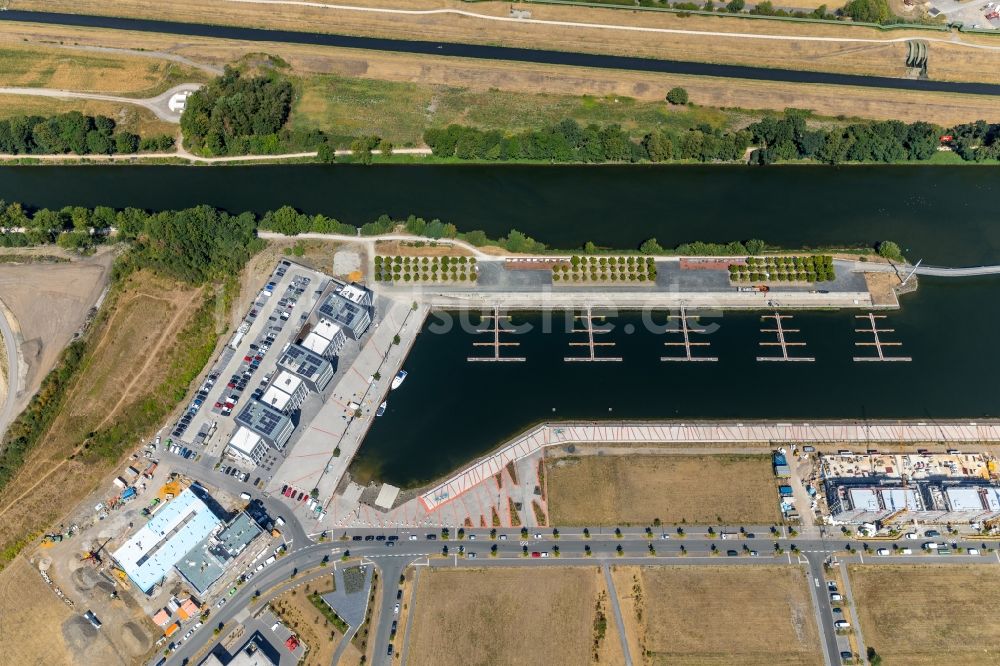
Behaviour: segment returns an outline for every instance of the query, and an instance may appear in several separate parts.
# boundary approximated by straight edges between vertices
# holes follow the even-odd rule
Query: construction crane
[[[87,552],[81,560],[83,562],[91,562],[95,565],[100,565],[102,561],[100,553],[104,548],[113,538],[108,538],[101,544],[98,547]]]

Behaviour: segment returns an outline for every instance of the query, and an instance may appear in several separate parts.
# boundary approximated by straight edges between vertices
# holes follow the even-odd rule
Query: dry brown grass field
[[[792,566],[688,566],[614,567],[613,580],[621,603],[631,654],[649,665],[722,666],[737,664],[756,666],[801,666],[822,664],[821,647],[804,569]]]
[[[694,103],[704,106],[755,109],[809,108],[822,115],[911,121],[926,120],[946,125],[996,116],[1000,103],[992,97],[801,84],[787,84],[742,80],[472,60],[271,43],[251,43],[115,31],[0,22],[0,44],[47,41],[93,46],[114,45],[123,48],[140,48],[167,52],[216,66],[234,62],[251,53],[267,52],[287,60],[296,74],[327,74],[462,88],[484,92],[492,90],[574,96],[587,95],[604,97],[622,95],[644,101],[662,100],[668,88],[679,85],[687,88]]]
[[[201,291],[141,272],[129,278],[110,307],[108,318],[91,333],[98,337],[90,358],[69,390],[68,397],[47,433],[29,455],[22,469],[0,494],[0,546],[5,547],[24,536],[42,530],[76,505],[113,466],[108,461],[84,462],[82,457],[69,457],[78,452],[88,433],[129,418],[156,389],[169,370],[172,361],[186,351],[177,336],[201,303]]]
[[[904,73],[905,44],[888,41],[909,36],[946,38],[947,33],[929,33],[925,31],[883,31],[850,25],[806,24],[716,16],[690,16],[618,9],[532,5],[532,19],[718,33],[835,37],[880,40],[885,44],[857,42],[813,42],[798,40],[765,40],[721,34],[703,35],[627,31],[611,29],[495,21],[449,14],[404,15],[285,5],[250,4],[226,1],[178,0],[166,4],[147,0],[121,0],[112,4],[94,0],[17,0],[17,8],[159,18],[275,28],[407,38],[417,35],[423,40],[458,41],[687,60],[734,63],[800,69],[899,76]],[[1000,73],[994,65],[996,52],[934,42],[930,47],[931,76],[938,79],[1000,81]],[[502,18],[508,15],[507,3],[479,3],[472,5],[454,0],[427,0],[398,3],[402,9],[432,9],[449,8]],[[383,7],[380,2],[359,3]]]
[[[865,642],[881,655],[886,666],[927,666],[944,663],[983,666],[1000,664],[1000,615],[995,600],[1000,597],[1000,584],[995,565],[849,565],[849,573]]]
[[[526,663],[577,666],[594,662],[595,622],[598,602],[602,604],[607,624],[598,652],[600,664],[622,664],[624,660],[601,571],[596,567],[550,568],[426,569],[419,574],[408,649],[407,663],[464,666],[468,664],[513,664]]]
[[[47,586],[36,569],[23,558],[19,558],[0,574],[0,608],[4,609],[4,621],[0,623],[0,649],[5,663],[16,664],[72,664],[72,658],[65,644],[59,637],[60,627],[76,613],[57,597]],[[40,633],[46,634],[44,640],[36,640]]]
[[[663,523],[700,523],[757,524],[778,521],[776,485],[767,455],[680,455],[629,455],[586,455],[546,460],[549,513],[554,525],[613,525],[622,523],[649,524],[658,517]]]
[[[52,88],[85,92],[93,92],[144,97],[154,96],[179,83],[206,80],[206,74],[198,69],[167,60],[125,54],[88,52],[66,48],[4,44],[0,49],[0,86]]]

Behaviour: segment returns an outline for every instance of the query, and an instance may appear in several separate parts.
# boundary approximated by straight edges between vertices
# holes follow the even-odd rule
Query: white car
[[[470,534],[468,537],[469,540],[476,540],[476,535],[474,534]]]
[[[837,593],[832,593],[830,596],[830,601],[833,602],[839,602],[843,600],[843,596],[841,594]]]
[[[909,532],[904,535],[906,539],[911,540],[915,540],[919,538],[919,537],[918,533],[914,532]]]
[[[890,553],[889,549],[885,548],[879,548],[877,551],[877,555],[880,556],[888,556]]]
[[[540,554],[542,558],[546,558],[549,557],[549,553],[546,551],[542,551]]]
[[[396,603],[394,607],[394,615],[399,615],[400,605],[399,603]]]
[[[900,549],[899,553],[902,555],[911,555],[912,553],[912,549],[907,547],[905,547]]]
[[[534,536],[535,539],[542,539],[543,537],[541,533],[535,533]]]
[[[505,534],[500,534],[499,536],[499,540],[507,540],[507,535]]]
[[[659,538],[662,540],[667,540],[671,538],[669,534],[665,533],[662,533]]]
[[[414,541],[418,540],[418,539],[417,535],[410,535],[409,538],[410,541]]]
[[[833,623],[836,629],[847,629],[851,627],[850,623],[844,620],[839,620]]]
[[[979,549],[975,548],[969,548],[967,551],[968,555],[972,555],[976,556],[980,555],[980,553]]]
[[[192,631],[195,631],[199,629],[204,624],[201,622],[199,622],[193,627]]]

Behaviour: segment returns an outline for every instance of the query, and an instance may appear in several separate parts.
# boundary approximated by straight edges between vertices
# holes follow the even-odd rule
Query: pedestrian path
[[[862,445],[896,443],[967,443],[1000,442],[1000,421],[968,422],[874,422],[763,423],[698,423],[692,424],[624,422],[602,424],[596,423],[556,423],[540,425],[520,435],[489,456],[476,462],[419,496],[419,501],[428,512],[433,512],[499,472],[509,463],[531,455],[544,447],[574,443],[738,443],[742,444],[799,442],[808,443],[838,443],[846,445]]]

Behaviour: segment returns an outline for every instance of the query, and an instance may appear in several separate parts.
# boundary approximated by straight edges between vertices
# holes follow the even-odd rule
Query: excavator
[[[104,548],[113,538],[108,538],[96,548],[89,551],[81,558],[81,562],[90,562],[97,566],[98,566],[102,563],[101,552]]]

